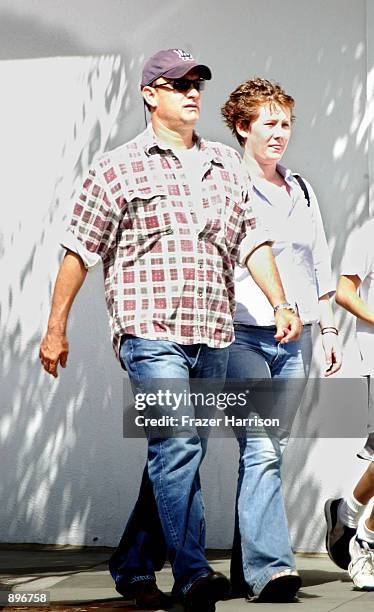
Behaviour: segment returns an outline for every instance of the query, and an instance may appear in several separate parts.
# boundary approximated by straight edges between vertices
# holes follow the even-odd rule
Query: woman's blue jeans
[[[151,431],[147,431],[148,445],[148,459],[136,505],[126,527],[118,548],[109,562],[110,571],[117,584],[120,580],[130,583],[154,578],[154,571],[161,568],[167,555],[171,563],[175,582],[174,592],[185,592],[196,579],[210,572],[210,568],[205,556],[205,530],[204,509],[200,485],[199,468],[206,451],[207,439],[199,436],[195,427],[176,428],[175,435],[168,437],[154,437]],[[227,367],[228,349],[216,349],[203,345],[181,345],[171,341],[149,340],[126,335],[122,341],[120,353],[121,361],[128,371],[134,393],[147,393],[159,379],[169,379],[173,388],[177,385],[179,392],[189,392],[191,378],[222,380],[223,387]],[[158,405],[153,407],[148,405],[143,415],[151,418],[163,414],[174,414]],[[195,415],[195,408],[192,403],[184,408],[184,414]]]
[[[244,579],[256,595],[260,593],[272,576],[282,570],[295,568],[282,492],[281,471],[282,452],[285,448],[294,417],[301,401],[309,372],[312,353],[311,325],[304,326],[300,340],[283,345],[274,340],[275,327],[235,325],[235,342],[230,346],[227,379],[246,379],[251,386],[251,379],[254,386],[251,396],[251,411],[261,417],[261,396],[256,398],[256,385],[254,379],[283,379],[274,384],[271,410],[275,418],[287,412],[287,417],[282,430],[275,435],[264,430],[262,435],[245,428],[235,429],[240,449],[239,473],[236,504],[235,531],[231,567],[231,578],[234,585],[241,585]],[[269,416],[269,406],[265,417]]]

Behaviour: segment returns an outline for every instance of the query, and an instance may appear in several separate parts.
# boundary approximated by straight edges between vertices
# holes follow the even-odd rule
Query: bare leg
[[[349,574],[356,587],[363,590],[370,590],[374,589],[374,512],[372,509],[370,517],[363,522],[359,522],[356,536],[351,539],[349,546],[349,551],[351,559],[348,569]],[[370,499],[374,494],[374,464],[370,463],[368,468],[358,483],[353,493],[356,499],[361,503],[366,505]]]
[[[374,507],[373,507],[371,512],[370,517],[367,518],[365,522],[366,522],[366,526],[372,531],[374,531]]]
[[[362,504],[366,505],[369,501],[374,495],[374,462],[369,464],[369,466],[357,484],[353,492],[353,495],[357,501],[358,501]]]

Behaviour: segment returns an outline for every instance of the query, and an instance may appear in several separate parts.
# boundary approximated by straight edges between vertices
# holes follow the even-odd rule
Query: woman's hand
[[[333,332],[328,333],[324,333],[322,336],[322,343],[325,356],[326,368],[324,374],[325,378],[329,376],[336,373],[341,367],[342,363],[342,352],[340,343],[338,335]]]

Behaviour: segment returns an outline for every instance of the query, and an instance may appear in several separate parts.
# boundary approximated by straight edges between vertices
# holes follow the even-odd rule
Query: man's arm
[[[367,305],[358,294],[357,291],[361,283],[361,278],[357,275],[341,275],[339,279],[335,298],[337,303],[360,319],[370,324],[374,325],[374,313]]]
[[[256,283],[266,296],[273,308],[278,305],[287,302],[277,266],[273,254],[270,243],[264,243],[253,250],[246,260],[246,267]],[[299,338],[302,328],[302,324],[298,316],[290,310],[282,309],[275,313],[276,334],[273,337],[281,343],[286,343]]]
[[[67,251],[59,270],[55,284],[47,331],[41,343],[39,355],[44,368],[48,373],[57,378],[57,372],[58,362],[62,367],[66,367],[69,348],[66,331],[68,316],[75,297],[83,283],[86,277],[87,271],[80,256],[71,251]]]

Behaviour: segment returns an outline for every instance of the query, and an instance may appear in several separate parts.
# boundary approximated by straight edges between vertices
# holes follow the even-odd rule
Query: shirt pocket
[[[256,219],[255,214],[252,214],[252,207],[248,204],[236,201],[232,196],[226,194],[225,199],[226,201],[222,216],[224,221],[223,225],[224,229],[224,240],[228,251],[237,250],[241,241],[245,236],[247,232],[251,229],[249,225],[245,225],[246,216],[247,217],[249,213],[252,220],[253,217],[255,225]],[[246,206],[248,210],[246,213]]]
[[[167,195],[163,186],[151,188],[137,189],[128,192],[127,203],[128,201],[127,213],[123,221],[124,229],[132,229],[145,239],[152,235],[163,232],[171,228],[171,219],[170,206]]]
[[[118,247],[120,252],[120,256],[129,264],[140,258],[146,253],[155,249],[159,250],[158,243],[163,237],[174,233],[174,229],[172,225],[169,202],[164,187],[159,187],[129,190],[127,193],[127,205],[126,212],[122,220],[118,240]]]

